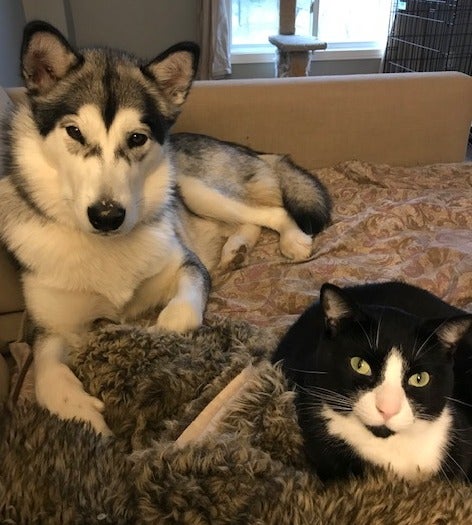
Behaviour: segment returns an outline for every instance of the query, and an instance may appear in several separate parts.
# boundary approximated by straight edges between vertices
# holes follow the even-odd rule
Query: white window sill
[[[328,48],[325,50],[313,51],[313,60],[318,61],[347,60],[378,59],[382,57],[384,50],[377,46],[368,45],[364,46],[349,47],[348,45],[337,46],[328,44]],[[275,56],[275,46],[240,46],[231,52],[231,60],[232,64],[269,63],[273,63]]]

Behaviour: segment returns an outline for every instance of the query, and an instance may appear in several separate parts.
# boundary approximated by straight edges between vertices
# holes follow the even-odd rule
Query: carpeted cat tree
[[[290,77],[305,76],[309,75],[309,69],[314,51],[327,49],[327,43],[313,36],[295,35],[296,7],[296,0],[279,0],[279,34],[268,36],[269,42],[275,46],[277,54],[276,67],[276,77]]]

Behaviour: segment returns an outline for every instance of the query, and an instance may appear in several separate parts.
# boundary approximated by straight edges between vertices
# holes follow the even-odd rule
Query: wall
[[[197,0],[50,0],[23,0],[27,20],[41,18],[57,26],[68,38],[71,43],[77,47],[106,46],[125,50],[144,58],[152,58],[171,45],[183,40],[197,40],[197,29],[198,25],[197,10],[198,4]]]
[[[23,7],[25,14],[26,21],[37,20],[45,20],[53,25],[64,34],[67,35],[68,29],[65,14],[65,2],[62,0],[22,0]]]
[[[4,23],[3,11],[12,12],[14,5],[20,12],[22,3],[26,20],[41,18],[48,21],[60,29],[69,39],[72,44],[81,47],[99,45],[120,48],[134,53],[143,58],[152,58],[167,47],[181,40],[198,40],[198,0],[25,0],[0,0],[0,40],[3,44],[7,40],[13,44],[8,44],[7,49],[19,49],[23,16],[17,18],[16,28]],[[378,72],[380,63],[379,59],[316,61],[316,56],[311,67],[311,75],[324,75],[366,73]],[[275,76],[275,68],[273,63],[262,64],[233,64],[233,78],[270,78]],[[7,70],[11,78],[17,78],[17,53],[14,57],[14,67],[9,63],[3,69]],[[9,36],[3,38],[2,23],[9,28]]]
[[[25,21],[25,17],[21,3],[17,0],[0,0],[0,85],[4,87],[9,87],[21,84],[19,59],[22,31]]]

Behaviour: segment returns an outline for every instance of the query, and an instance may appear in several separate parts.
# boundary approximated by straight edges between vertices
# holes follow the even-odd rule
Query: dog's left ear
[[[166,117],[174,120],[178,114],[182,105],[186,99],[197,70],[199,57],[199,47],[196,43],[190,42],[181,42],[171,47],[159,55],[142,69],[144,75],[156,82],[158,88],[164,99],[161,109]]]

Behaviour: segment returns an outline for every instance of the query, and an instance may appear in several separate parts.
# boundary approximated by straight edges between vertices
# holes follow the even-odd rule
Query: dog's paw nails
[[[183,332],[195,329],[201,325],[203,320],[203,316],[202,312],[189,302],[181,301],[171,300],[161,312],[157,320],[156,327],[159,330],[163,330],[177,332]]]
[[[113,432],[111,430],[105,422],[103,418],[101,418],[101,421],[98,421],[90,422],[96,433],[101,435],[106,438],[111,437],[113,436]]]
[[[102,401],[97,398],[91,396],[91,403],[93,407],[97,410],[102,413],[104,411],[105,407],[104,403]]]
[[[90,410],[83,411],[77,416],[75,418],[89,423],[97,434],[100,434],[104,437],[109,437],[113,435],[111,430],[106,423],[102,415],[104,409],[104,405],[101,401],[89,395],[91,406]]]
[[[280,238],[280,249],[283,255],[290,259],[297,261],[305,260],[311,256],[312,250],[312,237],[299,230],[294,229],[283,233]]]

